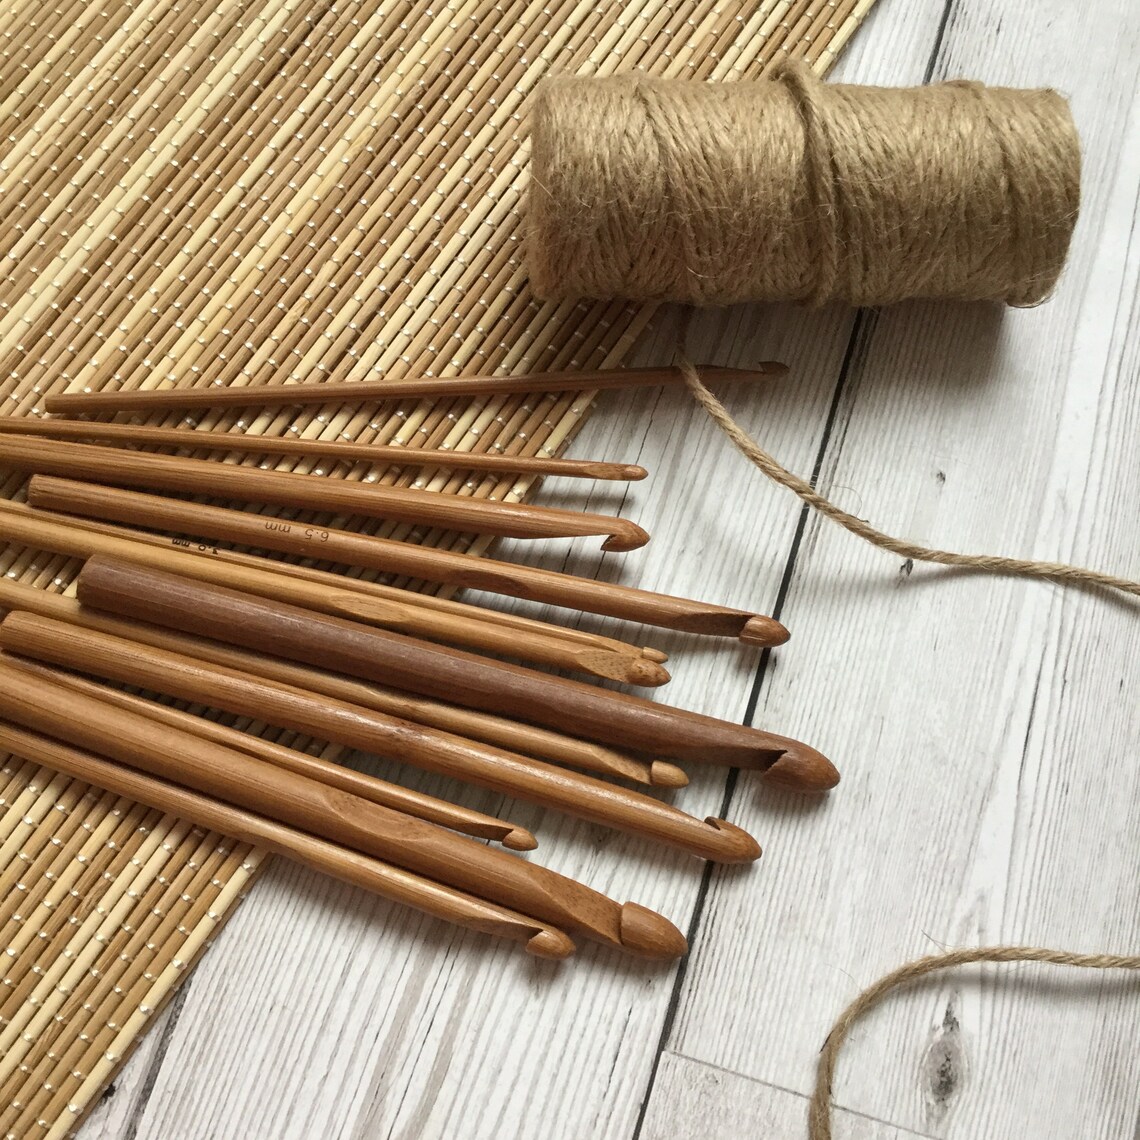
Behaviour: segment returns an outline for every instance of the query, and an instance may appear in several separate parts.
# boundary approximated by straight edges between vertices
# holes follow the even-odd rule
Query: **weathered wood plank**
[[[790,1138],[804,1136],[808,1101],[803,1095],[747,1078],[667,1051],[662,1055],[658,1076],[658,1089],[647,1112],[640,1135],[641,1140],[675,1140],[700,1137],[727,1137]],[[922,1140],[921,1135],[866,1116],[841,1110],[834,1113],[833,1123],[836,1134],[846,1140]]]
[[[130,1135],[134,1122],[143,1110],[151,1092],[150,1078],[160,1067],[168,1030],[181,1002],[181,990],[171,1005],[157,1017],[146,1034],[141,1036],[130,1059],[87,1116],[80,1130],[84,1140],[123,1140]]]
[[[733,811],[770,841],[765,890],[727,876],[717,878],[669,1047],[710,1064],[802,1092],[809,1089],[817,1051],[837,1011],[878,974],[941,945],[1019,942],[1128,953],[1140,946],[1140,919],[1131,903],[1140,885],[1138,792],[1140,609],[1129,601],[1049,586],[905,567],[826,524],[811,523],[784,615],[797,632],[762,693],[761,714],[829,748],[847,777],[821,812],[774,804],[743,779]],[[968,73],[995,83],[1056,85],[1070,95],[1085,147],[1085,200],[1070,265],[1055,299],[1037,310],[1003,313],[975,306],[907,305],[867,317],[824,467],[823,488],[839,502],[891,532],[954,549],[1070,560],[1140,577],[1134,510],[1140,493],[1138,367],[1140,127],[1136,89],[1140,20],[1130,4],[1024,4],[955,4],[936,76]],[[952,1138],[1022,1134],[1101,1136],[1130,1135],[1138,1116],[1135,981],[1018,968],[955,973],[893,1000],[855,1033],[835,1090],[839,1105],[925,1133]]]

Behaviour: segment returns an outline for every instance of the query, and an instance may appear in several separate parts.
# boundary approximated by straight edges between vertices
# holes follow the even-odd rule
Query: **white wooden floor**
[[[751,777],[707,771],[675,800],[691,812],[723,814],[757,834],[767,853],[753,869],[709,872],[693,860],[488,796],[469,798],[539,830],[541,860],[610,893],[660,908],[691,933],[692,954],[680,969],[653,969],[589,947],[560,967],[413,916],[280,862],[257,887],[81,1132],[82,1140],[357,1140],[801,1137],[816,1053],[836,1012],[864,985],[903,960],[947,946],[1018,941],[1089,951],[1140,952],[1140,604],[1106,596],[904,565],[815,520],[749,468],[678,391],[658,396],[605,397],[575,453],[644,462],[654,474],[623,497],[600,487],[589,505],[622,508],[655,535],[646,551],[598,560],[587,542],[571,560],[582,571],[780,613],[794,639],[767,660],[733,646],[673,638],[672,702],[801,737],[832,756],[845,780],[824,803],[773,794]],[[813,472],[834,499],[894,533],[956,549],[1071,560],[1140,578],[1140,237],[1136,228],[1140,175],[1140,5],[1125,0],[882,0],[840,66],[838,78],[900,85],[962,75],[1014,86],[1053,85],[1069,95],[1085,145],[1084,204],[1068,269],[1056,298],[1034,311],[921,303],[873,313],[744,308],[703,317],[696,334],[708,362],[789,361],[793,376],[764,390],[727,389],[729,408],[795,471]],[[891,1001],[856,1031],[837,1083],[838,1137],[1140,1137],[1140,981],[1027,967],[960,971]],[[662,360],[670,338],[664,325],[641,355]],[[554,546],[534,557],[562,566],[567,548]]]

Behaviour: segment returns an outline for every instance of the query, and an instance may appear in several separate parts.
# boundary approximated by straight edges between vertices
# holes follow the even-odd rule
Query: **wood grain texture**
[[[1140,886],[1135,847],[1140,828],[1135,765],[1140,608],[1105,596],[902,565],[812,520],[783,613],[797,645],[765,687],[760,708],[820,742],[852,776],[816,820],[759,798],[745,777],[734,800],[740,822],[768,838],[780,866],[766,909],[746,908],[737,882],[715,881],[669,1045],[684,1055],[802,1092],[809,1088],[817,1049],[840,1007],[887,968],[942,946],[1008,942],[1130,953],[1140,942],[1136,909],[1119,905]],[[823,468],[823,490],[887,530],[953,549],[995,551],[1099,565],[1135,578],[1140,566],[1134,523],[1140,476],[1134,441],[1138,415],[1136,316],[1140,259],[1135,227],[1140,161],[1136,57],[1140,23],[1129,6],[1008,3],[954,5],[934,71],[1018,85],[1054,84],[1070,94],[1085,148],[1085,201],[1069,267],[1054,300],[1035,310],[1002,312],[980,307],[907,306],[864,317]],[[1137,1060],[1129,1041],[1140,995],[1134,981],[1017,968],[952,973],[886,1004],[862,1027],[840,1065],[838,1104],[951,1140],[982,1135],[1130,1136],[1137,1118]]]
[[[802,1136],[807,1112],[806,1098],[796,1093],[760,1082],[666,1051],[661,1057],[658,1071],[661,1090],[648,1108],[640,1134],[642,1140],[674,1140],[704,1136],[766,1138],[792,1138]],[[925,1140],[921,1135],[866,1116],[840,1110],[834,1122],[837,1135],[846,1140]]]
[[[782,613],[794,635],[764,669],[755,719],[830,748],[846,779],[821,811],[739,779],[726,810],[767,846],[760,867],[713,876],[707,895],[686,861],[514,804],[510,817],[539,830],[545,861],[568,874],[609,874],[608,894],[642,899],[682,925],[696,916],[694,949],[669,1015],[675,974],[619,970],[586,947],[571,970],[535,964],[283,865],[273,866],[199,968],[162,1046],[126,1067],[115,1098],[87,1124],[82,1140],[237,1140],[520,1137],[688,1139],[724,1119],[742,1135],[802,1136],[806,1093],[821,1039],[845,1001],[884,970],[938,945],[1013,939],[1128,952],[1137,948],[1137,670],[1140,617],[1135,606],[1049,587],[903,568],[850,538],[810,521],[797,545],[798,506],[751,472],[678,392],[606,397],[576,446],[579,454],[619,454],[650,467],[652,478],[631,488],[597,487],[591,499],[638,518],[655,542],[617,562],[584,547],[515,549],[528,561],[772,612],[788,570]],[[1075,559],[1136,576],[1138,340],[1135,225],[1140,118],[1136,103],[1137,16],[1124,0],[1099,0],[1072,11],[1060,3],[882,0],[836,74],[860,82],[908,83],[958,74],[1021,84],[1053,83],[1070,95],[1085,144],[1085,204],[1069,269],[1053,302],[1025,313],[916,304],[861,319],[845,366],[853,313],[739,309],[701,315],[692,338],[702,357],[731,365],[775,356],[793,363],[793,375],[758,393],[726,388],[728,408],[787,466],[807,474],[820,458],[822,487],[845,506],[900,534],[965,549]],[[838,1134],[862,1139],[1131,1135],[1138,1115],[1134,982],[1053,974],[1030,985],[1029,968],[948,976],[890,1002],[857,1032],[840,1064]],[[668,699],[713,715],[744,717],[756,672],[756,653],[679,635],[667,641],[675,676]],[[675,797],[689,812],[721,813],[727,781],[707,772]],[[638,359],[667,360],[671,337],[663,322]]]
[[[670,676],[657,661],[643,659],[638,648],[617,644],[585,648],[582,643],[571,643],[558,627],[528,622],[513,615],[499,622],[492,611],[434,597],[422,604],[414,600],[427,596],[367,582],[370,597],[364,597],[356,580],[281,561],[271,563],[253,554],[218,550],[208,527],[184,522],[182,534],[211,537],[207,543],[185,538],[177,540],[149,531],[132,531],[84,519],[81,525],[71,519],[34,513],[40,506],[50,511],[86,513],[80,505],[94,492],[93,506],[119,489],[36,475],[28,482],[27,495],[33,510],[15,516],[7,503],[6,520],[9,535],[42,533],[40,541],[72,552],[119,550],[143,562],[299,604],[433,640],[635,684],[655,685],[667,682]],[[326,536],[333,541],[334,531],[276,520],[272,525],[285,533],[294,532],[310,550]],[[208,507],[119,491],[160,510],[199,515]],[[217,513],[240,520],[255,533],[268,525],[245,512],[222,510]],[[164,530],[163,520],[148,517],[138,525]],[[256,550],[265,547],[265,541],[248,540],[243,544]],[[200,555],[187,561],[185,554]]]

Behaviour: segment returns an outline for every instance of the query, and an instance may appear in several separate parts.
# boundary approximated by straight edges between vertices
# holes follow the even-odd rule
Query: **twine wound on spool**
[[[831,1093],[837,1059],[854,1023],[879,1004],[892,991],[936,971],[974,963],[1035,962],[1082,968],[1140,970],[1140,956],[1123,956],[1104,954],[1081,954],[1045,948],[1022,946],[996,946],[951,951],[914,960],[885,975],[865,990],[844,1010],[828,1035],[820,1054],[816,1083],[809,1106],[808,1119],[808,1140],[831,1140]]]
[[[1048,296],[1062,269],[1079,207],[1080,143],[1065,99],[1050,90],[1015,90],[959,81],[910,89],[824,84],[803,64],[788,64],[771,80],[716,84],[634,75],[546,80],[531,111],[532,177],[528,211],[528,261],[532,286],[541,299],[614,298],[723,305],[743,301],[845,302],[870,307],[912,298],[991,299],[1015,305],[1034,305]]]

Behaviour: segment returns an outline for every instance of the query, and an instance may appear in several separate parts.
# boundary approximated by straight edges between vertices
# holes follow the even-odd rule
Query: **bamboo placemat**
[[[0,287],[0,372],[4,414],[37,415],[46,392],[121,387],[263,383],[604,366],[620,362],[652,313],[623,305],[542,305],[528,293],[521,265],[526,95],[546,72],[604,73],[639,68],[658,74],[719,79],[754,77],[789,53],[825,72],[874,0],[639,0],[618,4],[581,0],[329,3],[325,0],[56,0],[9,0],[0,29],[0,207],[5,218]],[[0,857],[5,958],[0,999],[0,1136],[61,1138],[74,1127],[247,887],[262,861],[261,853],[11,757],[0,771]],[[566,445],[588,411],[591,393],[466,401],[169,418],[168,426],[527,454],[554,454]],[[520,498],[529,484],[457,472],[411,472],[283,461],[277,465],[351,479],[412,483],[450,494]],[[0,572],[46,589],[68,589],[75,562],[10,547]],[[383,533],[439,545],[483,549],[478,540],[404,525],[376,528]],[[22,495],[23,479],[8,478],[0,494]]]

